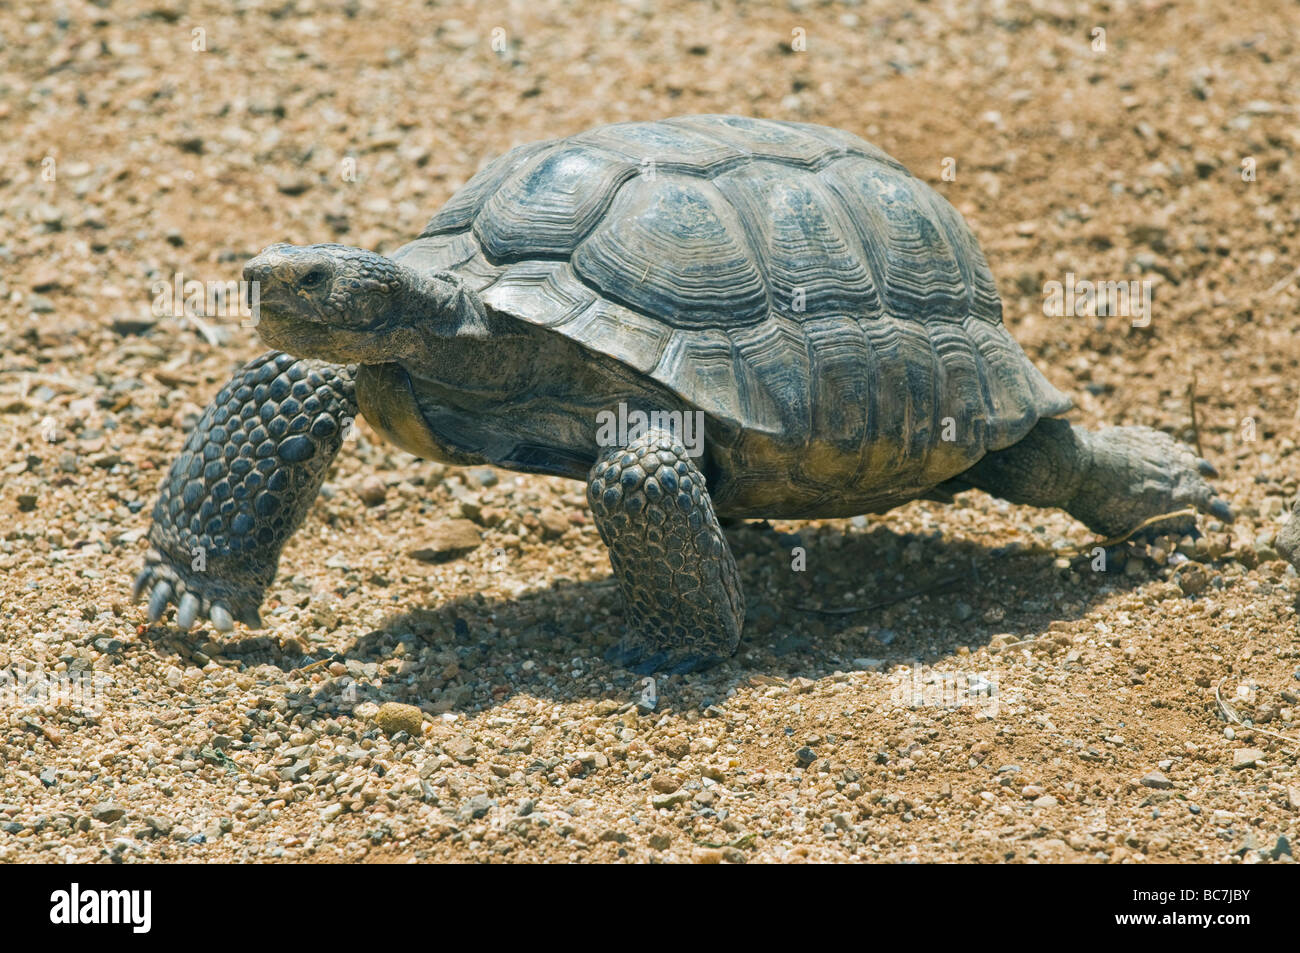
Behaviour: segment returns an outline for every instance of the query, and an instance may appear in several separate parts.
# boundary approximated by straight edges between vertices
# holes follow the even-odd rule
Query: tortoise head
[[[380,255],[366,250],[333,243],[302,246],[275,243],[247,263],[242,275],[256,290],[254,315],[259,334],[268,345],[301,357],[311,357],[346,363],[374,363],[393,359],[394,332],[400,332],[406,303],[420,279],[413,272]]]

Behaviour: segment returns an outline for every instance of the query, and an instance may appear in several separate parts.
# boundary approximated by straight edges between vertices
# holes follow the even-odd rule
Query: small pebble
[[[114,802],[104,802],[93,806],[91,813],[93,818],[104,823],[112,823],[120,819],[125,816],[126,812],[125,808],[121,805]]]
[[[383,504],[387,498],[388,489],[383,480],[372,475],[366,477],[362,482],[358,490],[358,496],[368,508]]]
[[[1165,790],[1173,788],[1173,783],[1160,771],[1156,770],[1149,773],[1142,778],[1140,782],[1144,786],[1155,789]]]
[[[423,724],[423,712],[417,706],[393,702],[387,702],[380,706],[374,717],[375,722],[387,735],[394,735],[403,731],[413,737],[420,737]]]

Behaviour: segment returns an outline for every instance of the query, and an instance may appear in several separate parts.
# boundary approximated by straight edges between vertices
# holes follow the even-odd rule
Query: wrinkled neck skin
[[[530,325],[486,309],[477,295],[442,276],[413,275],[410,288],[395,302],[388,335],[375,361],[357,360],[361,363],[399,363],[415,376],[464,395],[470,403],[477,399],[497,402],[527,389],[535,374],[536,350],[528,345]]]

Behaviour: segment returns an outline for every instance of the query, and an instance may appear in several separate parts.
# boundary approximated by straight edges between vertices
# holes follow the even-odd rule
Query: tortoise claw
[[[233,619],[228,609],[224,606],[220,604],[215,604],[209,612],[209,618],[215,628],[221,632],[230,632],[233,628]]]
[[[165,580],[159,580],[155,585],[150,595],[148,605],[148,618],[150,622],[157,622],[161,617],[173,595],[172,586]]]
[[[183,631],[188,631],[193,625],[200,611],[200,602],[192,593],[186,593],[181,599],[178,608],[176,618],[176,625]]]

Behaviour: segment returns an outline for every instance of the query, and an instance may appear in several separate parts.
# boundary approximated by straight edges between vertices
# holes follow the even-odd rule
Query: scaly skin
[[[1133,531],[1148,519],[1189,507],[1231,522],[1232,511],[1203,478],[1217,475],[1213,466],[1165,433],[1145,427],[1112,427],[1094,433],[1057,418],[1042,419],[1021,441],[1005,449],[987,454],[980,462],[944,487],[952,490],[972,486],[1015,503],[1062,508],[1096,532],[1110,538]],[[1195,526],[1193,515],[1153,523],[1146,531],[1190,532]]]
[[[627,636],[610,654],[608,659],[643,674],[654,672],[680,673],[705,667],[735,653],[745,616],[738,571],[709,499],[703,476],[674,436],[664,431],[651,431],[629,445],[606,450],[591,471],[587,494],[595,523],[605,544],[626,605]]]
[[[280,352],[268,352],[244,366],[208,406],[163,483],[154,511],[145,566],[135,582],[135,597],[149,593],[149,620],[159,620],[169,603],[177,603],[177,626],[188,630],[200,616],[209,619],[218,630],[229,631],[235,618],[254,628],[260,625],[258,609],[275,574],[282,548],[305,517],[357,411],[351,369],[314,360],[300,360]]]

